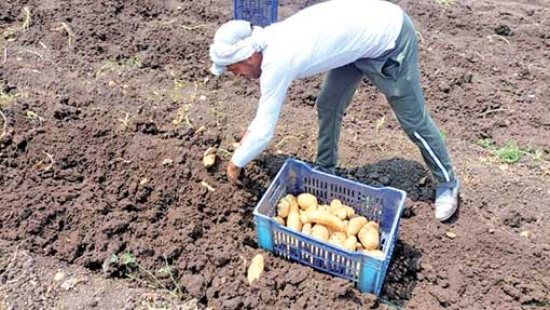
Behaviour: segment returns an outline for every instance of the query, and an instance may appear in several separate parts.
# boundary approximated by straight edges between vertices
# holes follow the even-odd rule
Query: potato
[[[296,211],[296,213],[299,209],[297,200],[295,196],[291,194],[287,194],[285,197],[288,202],[289,202],[291,211]]]
[[[333,208],[342,208],[343,206],[342,202],[338,199],[333,199],[330,204],[330,207]]]
[[[347,239],[347,237],[345,233],[343,232],[333,232],[331,235],[331,237],[333,237],[341,239],[342,243]]]
[[[299,207],[305,210],[307,210],[311,207],[315,206],[316,207],[318,205],[317,198],[313,195],[309,193],[301,193],[303,194],[298,195],[297,200]]]
[[[357,235],[361,243],[365,249],[366,250],[374,250],[378,248],[379,246],[379,237],[378,224],[374,223],[375,224],[371,224],[371,222],[369,222],[359,231],[358,235]]]
[[[317,209],[317,205],[310,205],[306,210],[305,208],[305,212],[309,212],[316,211]]]
[[[311,221],[308,216],[307,212],[304,212],[300,213],[300,219],[302,223],[302,224],[306,224],[311,223]],[[300,211],[302,211],[301,209]]]
[[[379,225],[378,223],[373,221],[369,221],[366,225],[372,226],[374,229],[379,230]]]
[[[384,256],[384,252],[380,250],[364,250],[363,252],[382,259]]]
[[[358,241],[357,243],[357,238],[353,235],[348,237],[347,237],[344,242],[344,248],[347,250],[351,251],[355,251],[357,247]]]
[[[329,213],[330,213],[330,206],[326,205],[319,205],[317,209],[317,210],[322,211]]]
[[[364,249],[363,245],[359,242],[357,242],[356,247],[356,251],[363,251]]]
[[[343,220],[346,219],[347,215],[347,213],[341,202],[337,199],[333,199],[331,202],[330,207],[330,213],[337,216],[338,217]]]
[[[208,169],[214,165],[216,160],[216,148],[210,147],[205,152],[202,159],[204,167]]]
[[[303,223],[302,232],[303,234],[310,235],[312,234],[312,227],[311,223],[305,223],[304,225]]]
[[[355,235],[360,231],[363,226],[367,224],[368,220],[364,217],[360,216],[362,217],[357,217],[350,219],[346,228],[346,232],[347,236],[351,236]]]
[[[319,224],[315,224],[317,225],[314,225],[311,232],[311,236],[319,239],[326,242],[327,241],[329,240],[329,233],[328,229],[324,226]]]
[[[273,217],[277,223],[281,224],[279,225],[285,226],[285,220],[279,216],[275,216],[277,217]]]
[[[258,280],[260,276],[264,269],[264,260],[262,255],[261,254],[257,254],[252,260],[247,272],[247,279],[250,286],[254,281]]]
[[[355,214],[355,210],[351,207],[344,205],[344,209],[346,210],[346,214],[347,218],[352,218]]]
[[[299,216],[298,212],[290,212],[287,218],[287,227],[294,230],[298,231],[302,231],[302,223]]]
[[[344,243],[345,239],[342,239],[341,235],[340,235],[336,233],[334,234],[332,234],[329,238],[328,243],[336,245],[342,247],[344,247]]]
[[[290,212],[291,208],[290,206],[290,202],[284,197],[281,199],[280,199],[278,204],[277,205],[277,215],[282,218],[286,218]]]
[[[314,211],[312,212],[308,212],[307,215],[309,219],[312,223],[316,223],[321,224],[335,231],[344,232],[345,230],[344,224],[342,220],[336,216],[326,212],[320,211]]]

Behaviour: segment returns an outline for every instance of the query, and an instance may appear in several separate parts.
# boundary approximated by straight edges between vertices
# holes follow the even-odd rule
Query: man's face
[[[255,53],[247,59],[227,66],[227,69],[232,72],[236,76],[240,76],[244,77],[248,79],[258,79],[261,75],[261,56]]]

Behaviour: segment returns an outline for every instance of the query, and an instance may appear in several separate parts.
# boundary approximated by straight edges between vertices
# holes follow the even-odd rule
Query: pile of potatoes
[[[345,205],[338,199],[333,199],[329,205],[319,205],[316,197],[309,193],[303,193],[296,196],[289,194],[279,200],[277,207],[277,214],[274,218],[278,223],[289,228],[303,233],[334,245],[339,246],[349,251],[361,251],[376,256],[383,257],[383,252],[379,249],[380,241],[379,224],[373,221],[369,221],[364,217],[356,214],[354,209]]]

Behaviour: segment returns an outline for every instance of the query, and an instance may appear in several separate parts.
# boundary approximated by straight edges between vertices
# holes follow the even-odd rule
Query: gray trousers
[[[355,62],[342,67],[331,70],[328,74],[317,100],[318,119],[319,123],[318,148],[316,163],[322,170],[334,170],[338,160],[338,144],[342,120],[345,110],[350,103],[355,92],[362,78],[366,76],[380,89],[391,106],[401,126],[410,139],[418,146],[425,162],[439,183],[454,183],[455,179],[452,164],[441,134],[430,116],[426,106],[420,82],[420,72],[418,66],[418,43],[414,26],[410,18],[404,13],[403,26],[396,43],[396,47],[375,59],[360,59]]]

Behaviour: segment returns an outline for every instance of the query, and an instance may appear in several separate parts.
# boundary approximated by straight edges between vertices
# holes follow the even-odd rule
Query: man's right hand
[[[227,177],[229,181],[232,185],[242,185],[241,180],[240,182],[239,178],[243,169],[237,166],[231,161],[230,161],[227,167]]]

